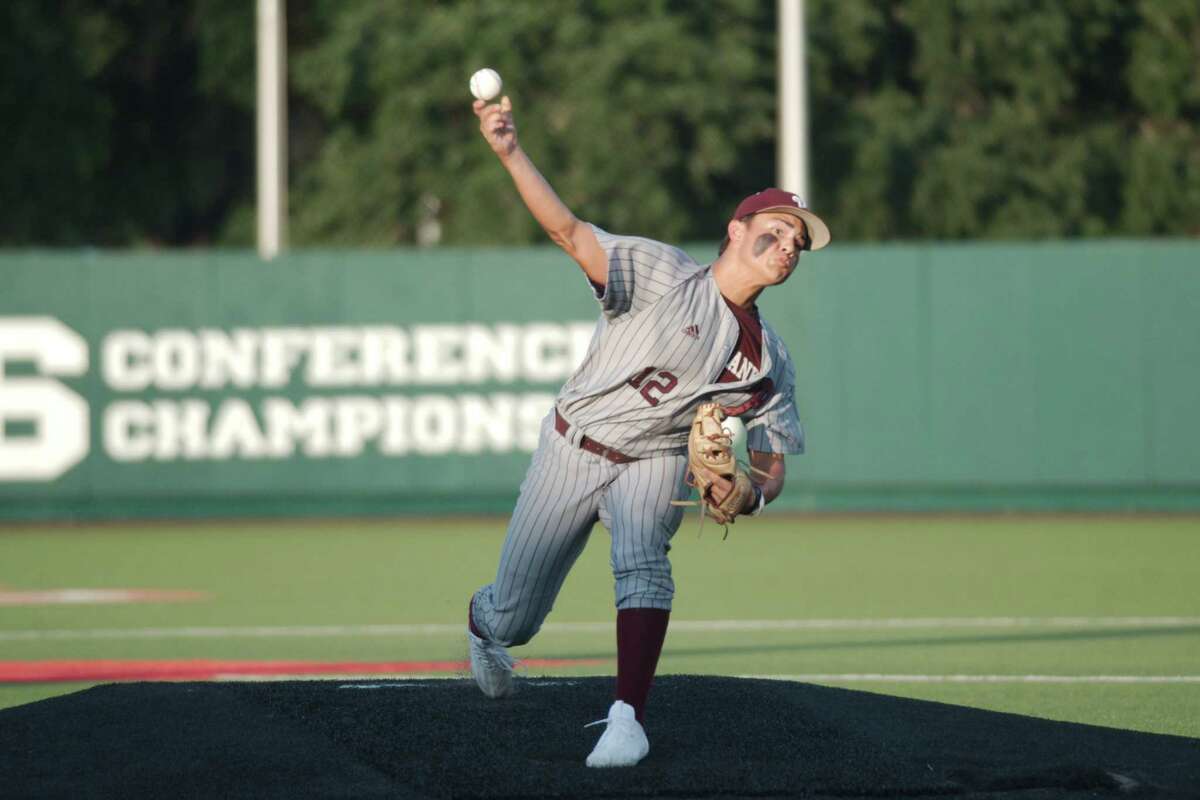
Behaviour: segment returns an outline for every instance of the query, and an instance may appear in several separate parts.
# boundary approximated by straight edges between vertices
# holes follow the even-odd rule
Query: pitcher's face
[[[800,252],[808,247],[807,227],[796,217],[786,213],[766,212],[752,216],[745,224],[745,231],[739,246],[740,260],[752,268],[762,285],[776,285],[784,282],[796,268]]]

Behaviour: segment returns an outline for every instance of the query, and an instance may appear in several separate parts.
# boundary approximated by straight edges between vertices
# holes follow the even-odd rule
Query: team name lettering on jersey
[[[735,376],[737,381],[743,381],[749,379],[754,373],[756,369],[755,365],[748,359],[743,354],[740,350],[736,350],[726,367],[729,372]]]

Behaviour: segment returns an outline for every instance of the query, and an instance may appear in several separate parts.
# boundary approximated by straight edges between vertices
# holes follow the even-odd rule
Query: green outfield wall
[[[586,347],[597,314],[587,286],[572,262],[550,248],[299,253],[265,264],[250,254],[25,252],[0,254],[0,519],[286,514],[344,515],[505,512],[513,500],[535,442],[538,423]],[[842,247],[806,257],[790,282],[766,292],[760,307],[794,353],[809,453],[788,459],[788,486],[774,510],[1200,510],[1200,243],[1177,241],[1107,241],[1072,243]],[[688,248],[702,262],[712,257],[711,244]]]

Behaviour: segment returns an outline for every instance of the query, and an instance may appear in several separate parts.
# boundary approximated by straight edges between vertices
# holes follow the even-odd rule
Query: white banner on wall
[[[584,358],[595,322],[564,323],[318,326],[302,327],[117,329],[104,334],[97,343],[98,372],[106,393],[98,438],[106,456],[118,463],[243,459],[350,458],[372,451],[388,457],[534,450],[540,421],[553,402],[553,392]],[[88,401],[63,381],[84,377],[89,371],[89,343],[75,331],[49,316],[0,317],[0,481],[49,481],[63,475],[88,455],[92,442]]]

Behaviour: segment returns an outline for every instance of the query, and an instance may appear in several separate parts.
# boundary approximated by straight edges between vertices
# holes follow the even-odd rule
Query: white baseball
[[[499,95],[503,84],[500,76],[494,69],[484,68],[475,72],[470,79],[470,91],[478,99],[488,101]]]
[[[746,429],[742,420],[737,417],[727,417],[722,423],[723,428],[732,440],[732,446],[735,454],[743,455],[747,452],[745,448],[747,435]]]

